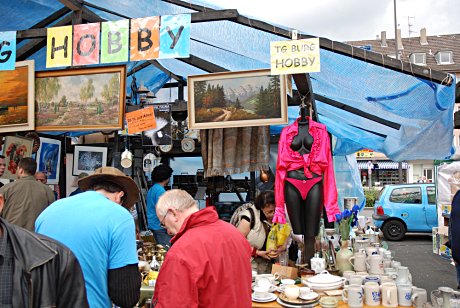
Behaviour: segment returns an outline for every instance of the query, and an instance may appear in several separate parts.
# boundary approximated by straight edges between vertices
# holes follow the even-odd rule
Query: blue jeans
[[[160,245],[167,246],[165,245],[171,246],[170,239],[171,241],[171,236],[167,234],[167,233],[166,229],[162,229],[158,230],[153,230],[154,236],[157,243],[158,244],[162,244]]]

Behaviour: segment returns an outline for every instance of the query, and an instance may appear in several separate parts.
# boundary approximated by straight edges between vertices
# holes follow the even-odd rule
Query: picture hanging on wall
[[[14,132],[30,130],[34,130],[34,97],[35,93],[34,86],[34,61],[26,61],[16,62],[16,70],[0,71],[0,83],[2,86],[2,90],[0,93],[0,132]]]
[[[189,129],[204,129],[283,124],[287,124],[286,78],[282,75],[270,76],[270,69],[258,70],[235,72],[229,72],[190,76],[188,78],[188,113]]]
[[[14,136],[5,136],[5,142],[3,146],[3,154],[5,157],[6,164],[6,168],[4,173],[2,177],[4,179],[17,179],[18,164],[21,159],[27,157],[31,157],[34,140],[32,139]]]
[[[154,111],[157,128],[145,131],[142,134],[142,146],[149,146],[168,145],[172,144],[171,113],[171,104],[154,104]]]
[[[59,184],[60,159],[61,149],[61,141],[55,139],[40,137],[40,146],[37,155],[36,159],[37,163],[37,171],[44,172],[47,176],[47,184]]]
[[[126,67],[122,65],[118,66],[87,68],[53,71],[37,72],[35,81],[36,121],[36,131],[69,131],[122,129],[124,112]]]
[[[90,175],[94,173],[95,170],[101,167],[105,167],[107,163],[107,148],[103,147],[81,146],[75,146],[74,154],[73,159],[73,175],[76,176],[83,172],[84,172]]]

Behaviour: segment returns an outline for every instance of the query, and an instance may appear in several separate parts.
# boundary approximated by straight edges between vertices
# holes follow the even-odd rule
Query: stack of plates
[[[295,308],[304,307],[313,307],[318,304],[318,302],[320,297],[319,295],[315,293],[317,297],[312,297],[307,300],[300,298],[299,298],[292,300],[288,299],[284,294],[285,293],[280,293],[277,302],[286,307],[297,307]]]
[[[273,293],[267,293],[266,296],[262,297],[255,295],[255,293],[252,293],[252,301],[262,303],[270,302],[275,300],[277,299],[277,295]]]
[[[344,284],[345,278],[337,276],[331,275],[328,271],[324,271],[319,274],[309,278],[305,281],[301,281],[303,283],[312,289],[316,291],[320,291],[333,290],[341,288]]]

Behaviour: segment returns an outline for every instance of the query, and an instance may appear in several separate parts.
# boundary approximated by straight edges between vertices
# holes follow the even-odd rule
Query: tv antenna
[[[408,31],[409,37],[410,38],[412,33],[417,33],[417,31],[412,31],[412,26],[413,28],[414,24],[410,22],[415,20],[415,16],[407,16],[408,27]]]

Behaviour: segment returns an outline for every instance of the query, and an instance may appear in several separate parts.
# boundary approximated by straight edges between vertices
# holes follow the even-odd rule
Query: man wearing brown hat
[[[78,185],[84,192],[74,196],[58,200],[46,209],[37,219],[35,223],[36,232],[46,235],[63,243],[73,251],[80,263],[83,270],[89,303],[91,307],[112,307],[112,303],[122,307],[133,307],[139,298],[141,280],[138,268],[134,220],[128,209],[132,207],[137,200],[139,191],[135,182],[118,169],[111,167],[103,167],[98,169],[91,175],[79,180]]]

